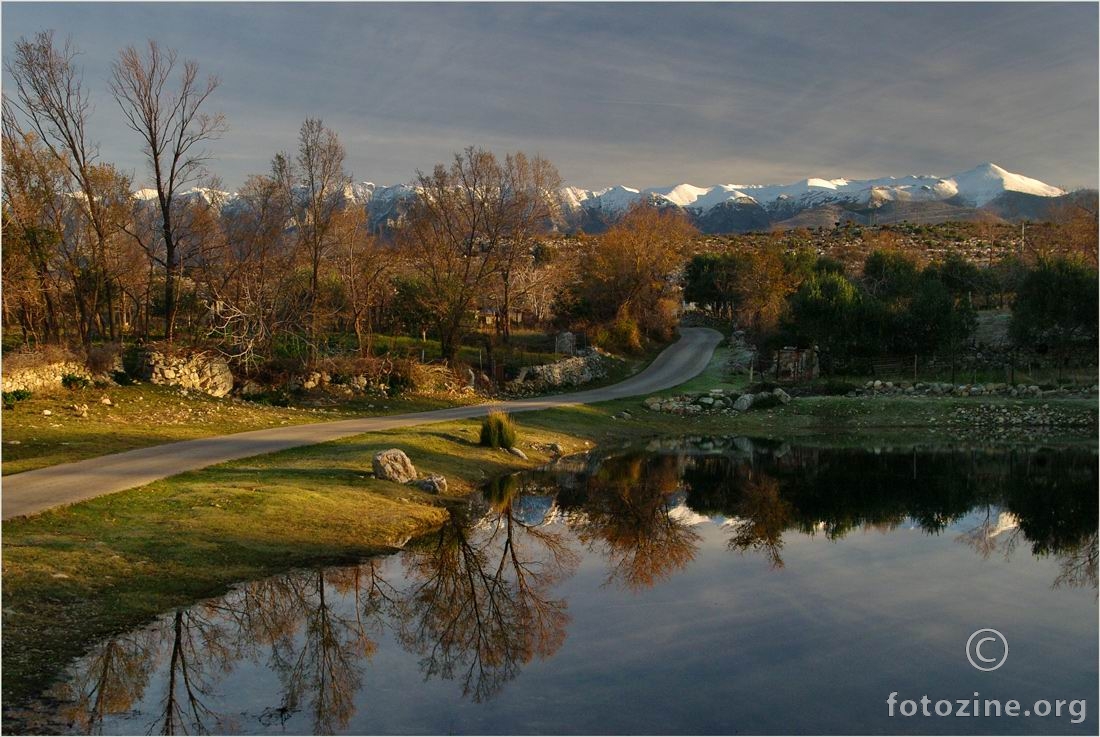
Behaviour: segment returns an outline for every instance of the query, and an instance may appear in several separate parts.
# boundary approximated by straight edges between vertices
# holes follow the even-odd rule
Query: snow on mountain
[[[1067,194],[1057,187],[1008,171],[990,162],[947,177],[917,175],[860,180],[811,177],[789,184],[720,184],[704,187],[686,183],[665,187],[639,188],[623,185],[594,190],[573,186],[562,187],[557,194],[562,214],[558,227],[565,229],[606,227],[639,199],[684,209],[705,232],[741,232],[769,227],[817,208],[841,207],[872,211],[904,203],[911,215],[913,203],[940,203],[933,207],[957,213],[963,208],[981,208],[1009,192],[1047,199]],[[409,184],[386,186],[367,181],[347,184],[342,194],[346,204],[367,208],[373,226],[386,229],[400,221],[409,201],[416,196],[416,188]],[[237,205],[237,194],[197,188],[182,193],[184,198],[196,197],[231,210]],[[141,189],[134,193],[134,199],[154,204],[156,197],[155,189]],[[997,213],[1011,219],[1012,214]]]
[[[766,208],[783,205],[804,208],[835,202],[846,202],[873,206],[892,201],[939,201],[956,197],[972,206],[981,207],[1007,191],[1019,192],[1044,197],[1053,197],[1065,194],[1062,190],[1039,181],[1009,172],[991,162],[946,178],[923,175],[862,180],[809,178],[787,185],[725,184],[701,187],[686,183],[673,186],[638,189],[622,185],[593,191],[570,187],[562,198],[564,204],[591,209],[622,211],[645,195],[689,210],[704,211],[728,201],[754,202]]]
[[[968,171],[954,175],[951,179],[956,185],[959,195],[977,206],[982,206],[1007,191],[1019,192],[1044,197],[1053,197],[1065,194],[1063,190],[1034,179],[1009,172],[993,163],[986,163]]]

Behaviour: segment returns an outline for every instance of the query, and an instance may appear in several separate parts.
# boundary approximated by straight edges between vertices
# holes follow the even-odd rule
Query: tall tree
[[[300,128],[298,151],[293,161],[284,153],[277,154],[273,162],[272,176],[280,189],[294,225],[297,248],[309,271],[307,298],[308,341],[311,360],[317,358],[319,346],[318,340],[321,330],[321,306],[319,298],[322,268],[338,242],[340,231],[337,227],[338,216],[345,203],[345,193],[352,180],[344,168],[345,150],[336,133],[325,127],[320,119],[307,119]]]
[[[200,110],[220,82],[213,74],[200,82],[198,63],[192,60],[184,60],[174,89],[170,88],[178,60],[177,51],[162,48],[153,40],[149,40],[143,52],[132,46],[122,50],[114,64],[111,89],[131,128],[141,136],[146,157],[153,176],[160,219],[160,237],[163,247],[165,322],[165,339],[173,341],[177,308],[177,284],[180,269],[178,249],[183,218],[177,212],[178,194],[204,176],[208,153],[201,148],[203,143],[219,137],[227,128],[222,114],[208,115]],[[153,244],[144,244],[151,256],[155,251]]]
[[[697,232],[682,213],[641,203],[632,207],[621,220],[604,234],[589,243],[577,289],[581,311],[587,311],[591,319],[599,323],[616,322],[616,331],[624,334],[617,340],[625,348],[639,348],[639,329],[643,329],[653,337],[668,338],[676,322],[679,297],[676,277],[681,270],[691,239]]]
[[[494,281],[516,266],[523,249],[530,249],[532,236],[545,221],[548,206],[539,202],[546,184],[556,181],[556,173],[548,162],[538,159],[530,161],[518,154],[500,161],[493,153],[471,147],[455,157],[449,168],[439,163],[430,175],[419,172],[417,179],[419,194],[409,211],[406,226],[398,233],[402,248],[427,289],[422,298],[436,322],[443,356],[453,363],[472,309],[487,298]]]
[[[536,239],[548,226],[557,210],[556,191],[561,188],[562,180],[553,164],[540,156],[529,158],[522,152],[507,155],[503,165],[503,185],[510,190],[510,196],[506,203],[510,223],[508,236],[502,240],[500,251],[500,310],[496,321],[505,342],[509,342],[511,333],[511,314],[514,300],[523,289],[523,278],[535,257]]]
[[[116,323],[112,287],[106,261],[123,225],[126,208],[120,207],[119,195],[129,189],[129,181],[114,167],[100,162],[98,146],[91,141],[88,129],[93,106],[83,85],[83,73],[76,63],[77,50],[68,39],[61,45],[55,43],[52,30],[36,33],[32,39],[22,38],[16,43],[12,61],[6,65],[13,82],[14,94],[10,104],[23,118],[52,156],[69,174],[62,179],[77,210],[75,222],[70,222],[75,249],[81,250],[81,294],[83,299],[78,301],[82,341],[87,347],[98,330],[105,329],[114,338],[119,338],[119,327]],[[105,313],[107,326],[100,326]]]

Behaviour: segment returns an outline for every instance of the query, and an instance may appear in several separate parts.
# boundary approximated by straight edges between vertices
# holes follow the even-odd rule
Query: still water
[[[856,450],[803,447],[738,438],[695,438],[564,460],[550,470],[497,479],[478,499],[456,505],[446,528],[398,554],[351,567],[299,571],[237,586],[227,596],[168,613],[149,626],[101,644],[72,667],[57,690],[59,727],[80,732],[131,733],[854,733],[1097,733],[1097,456],[1095,450],[989,449]],[[944,700],[1020,702],[1020,717],[921,716],[919,699]],[[996,628],[1010,644],[1009,656],[997,671],[980,672],[967,661],[967,639],[981,628]],[[915,702],[917,716],[888,715],[887,697]],[[1051,702],[1049,717],[1022,716],[1038,699]],[[1000,643],[989,641],[981,655],[994,660]]]

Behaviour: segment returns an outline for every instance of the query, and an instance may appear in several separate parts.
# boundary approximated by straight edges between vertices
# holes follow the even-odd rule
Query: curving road
[[[646,394],[676,386],[699,374],[706,367],[722,335],[707,328],[681,328],[681,339],[663,351],[644,371],[620,383],[605,387],[547,397],[488,403],[399,415],[359,418],[326,423],[281,427],[160,445],[6,476],[2,480],[2,520],[35,514],[45,510],[144,485],[169,476],[231,460],[339,439],[353,435],[481,416],[497,409],[514,413],[605,401]]]

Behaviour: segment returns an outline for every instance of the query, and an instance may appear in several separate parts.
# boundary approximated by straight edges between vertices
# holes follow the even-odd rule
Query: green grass
[[[291,424],[304,424],[357,417],[422,411],[455,405],[462,401],[422,397],[337,399],[320,395],[295,397],[296,406],[283,408],[232,399],[218,399],[193,391],[184,397],[178,389],[147,384],[132,386],[38,392],[1,413],[3,445],[2,471],[4,475],[154,445]],[[79,417],[72,405],[87,406],[87,417]],[[110,407],[99,402],[105,395],[113,401]],[[481,401],[475,397],[464,401]],[[44,417],[43,410],[53,413]]]
[[[402,396],[391,398],[357,395],[349,397],[315,392],[291,396],[291,407],[281,407],[229,398],[218,399],[193,391],[184,396],[178,389],[148,384],[104,388],[60,389],[35,393],[0,414],[3,441],[0,471],[5,475],[154,445],[286,425],[321,422],[358,417],[417,412],[484,401],[484,397],[473,395],[457,397]],[[584,386],[590,388],[616,383],[641,370],[666,346],[654,344],[639,356],[612,362],[608,377]],[[553,353],[519,352],[520,346],[541,347],[549,336],[530,332],[513,336],[517,349],[511,355],[536,364],[561,358]],[[400,336],[393,342],[411,350],[422,342]],[[87,406],[87,416],[82,418],[72,405]],[[105,395],[113,401],[110,406],[99,403]],[[475,348],[470,364],[478,366]],[[560,391],[575,391],[577,387],[562,387]],[[53,413],[44,417],[43,410]]]

